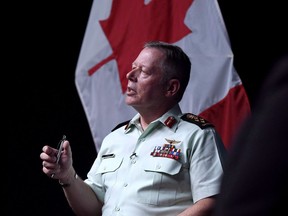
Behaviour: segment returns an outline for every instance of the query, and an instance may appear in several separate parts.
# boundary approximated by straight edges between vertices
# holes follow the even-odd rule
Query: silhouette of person
[[[288,83],[288,55],[284,55],[276,63],[266,77],[260,90],[251,116],[248,117],[235,139],[231,147],[227,161],[226,168],[222,181],[220,193],[216,202],[216,209],[213,216],[258,216],[279,215],[278,212],[282,215],[288,215],[287,203],[288,181]]]

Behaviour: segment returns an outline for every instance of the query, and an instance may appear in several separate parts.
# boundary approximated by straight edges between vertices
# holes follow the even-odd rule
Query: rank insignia
[[[174,144],[181,142],[179,141],[178,141],[166,139],[169,143],[165,144],[162,146],[155,146],[153,150],[150,154],[151,155],[154,157],[164,157],[171,158],[177,160],[179,159],[181,150],[182,149],[176,148]]]
[[[184,113],[186,114],[182,115],[181,119],[182,119],[191,123],[193,123],[197,125],[201,128],[204,129],[204,128],[213,127],[213,124],[209,122],[203,118],[199,116],[195,115],[191,113]]]
[[[176,119],[172,116],[169,116],[165,121],[164,123],[167,127],[172,128],[172,126],[176,123]]]

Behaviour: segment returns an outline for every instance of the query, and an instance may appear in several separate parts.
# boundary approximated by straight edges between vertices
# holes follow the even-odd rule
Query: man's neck
[[[161,117],[162,116],[171,109],[172,109],[174,105],[172,106],[166,106],[164,110],[161,106],[161,109],[157,109],[140,110],[142,109],[138,110],[136,109],[140,115],[140,124],[144,131],[146,129],[151,122]]]

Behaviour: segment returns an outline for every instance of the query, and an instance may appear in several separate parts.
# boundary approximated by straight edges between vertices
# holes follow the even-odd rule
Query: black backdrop
[[[3,8],[6,12],[3,20],[2,31],[3,48],[2,61],[2,99],[2,107],[4,107],[2,128],[4,128],[2,150],[2,192],[7,215],[74,215],[67,203],[61,188],[55,180],[50,179],[42,173],[42,168],[39,156],[43,145],[48,144],[56,145],[62,134],[66,134],[71,142],[74,159],[74,165],[79,175],[84,178],[96,156],[96,152],[88,124],[74,82],[74,73],[92,2],[92,1],[77,1],[61,2],[47,1],[27,2],[23,1],[7,3]],[[262,82],[273,64],[287,49],[287,36],[285,32],[287,27],[287,16],[283,12],[285,7],[278,2],[276,6],[272,2],[253,1],[253,5],[242,1],[218,0],[230,39],[235,58],[235,67],[242,80],[250,99],[252,108]]]

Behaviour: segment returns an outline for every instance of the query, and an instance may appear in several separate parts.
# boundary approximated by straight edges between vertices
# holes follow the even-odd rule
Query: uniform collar
[[[182,112],[179,105],[178,104],[164,114],[159,118],[155,120],[152,122],[150,123],[158,122],[156,121],[161,122],[161,123],[175,132],[177,130],[178,126],[179,123],[181,119],[180,118],[182,114]],[[138,123],[139,124],[140,115],[141,114],[137,113],[126,126],[125,129],[125,133],[129,132],[133,127],[137,127]]]
[[[176,105],[162,116],[162,117],[159,118],[159,121],[161,121],[163,125],[164,125],[169,128],[175,132],[177,130],[178,126],[179,123],[181,119],[180,118],[182,114],[181,110],[179,105],[178,104]]]

